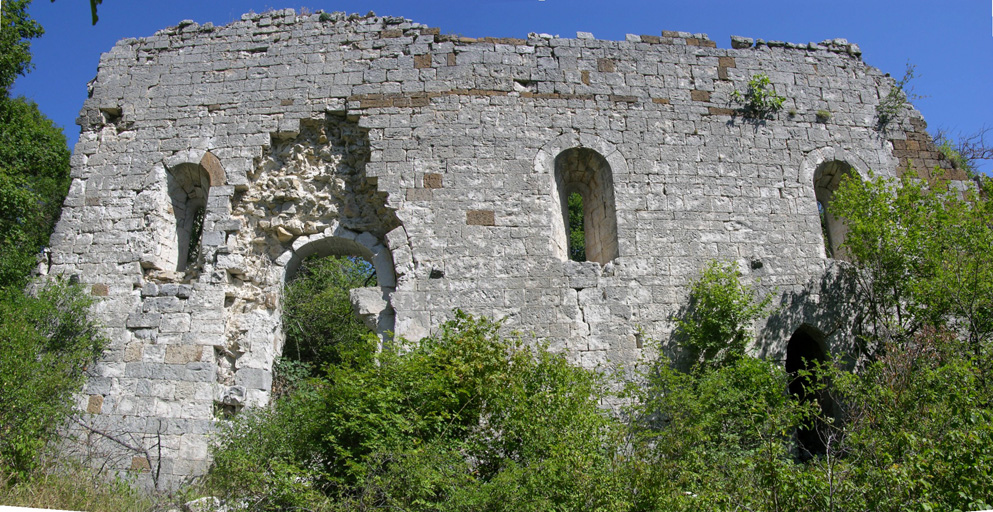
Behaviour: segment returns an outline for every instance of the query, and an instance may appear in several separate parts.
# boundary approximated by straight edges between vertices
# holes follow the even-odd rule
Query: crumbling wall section
[[[584,367],[608,369],[636,361],[659,339],[666,351],[674,321],[700,268],[713,258],[736,261],[747,279],[778,295],[780,309],[759,331],[755,353],[779,360],[796,329],[818,331],[829,351],[846,351],[845,283],[823,241],[815,182],[816,170],[833,161],[853,175],[897,175],[904,160],[924,167],[937,158],[921,140],[924,124],[916,110],[904,109],[880,130],[877,108],[894,81],[863,62],[858,47],[843,40],[798,44],[733,37],[730,49],[720,48],[705,35],[666,31],[608,42],[580,32],[574,40],[531,33],[526,39],[456,37],[402,18],[280,11],[251,15],[224,27],[184,22],[147,38],[123,40],[104,56],[79,120],[82,132],[71,161],[73,181],[55,234],[49,272],[76,275],[99,298],[94,310],[112,340],[79,400],[83,421],[75,430],[78,449],[164,489],[207,470],[208,436],[226,415],[268,402],[273,360],[280,352],[282,284],[306,256],[346,253],[368,258],[377,268],[378,287],[353,293],[357,311],[369,325],[413,342],[429,334],[456,309],[503,319],[506,328],[533,334]],[[597,168],[610,174],[588,182],[605,191],[590,211],[602,250],[584,263],[563,258],[563,214],[554,161],[561,155],[597,155]],[[204,205],[197,256],[182,268],[168,173],[178,170],[200,177]],[[756,74],[766,74],[785,106],[765,119],[749,118],[735,96]]]

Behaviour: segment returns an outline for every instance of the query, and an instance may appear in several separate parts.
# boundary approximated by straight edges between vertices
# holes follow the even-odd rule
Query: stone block
[[[164,362],[170,364],[183,364],[198,361],[201,359],[203,347],[199,345],[169,345],[166,349]]]
[[[407,201],[431,201],[433,197],[432,190],[428,188],[407,188],[406,191],[406,197],[405,197]]]
[[[254,389],[267,390],[271,389],[272,379],[272,373],[261,369],[249,368],[244,368],[238,370],[235,374],[235,380],[238,386],[242,386],[248,389]]]
[[[443,187],[442,175],[438,173],[425,173],[423,177],[423,187],[426,189],[439,189]]]
[[[212,382],[216,381],[216,365],[205,362],[192,362],[185,364],[186,372],[182,379],[192,382]],[[270,379],[270,387],[271,385],[271,377]]]
[[[709,102],[710,100],[711,92],[702,90],[691,90],[691,100],[696,101]]]
[[[466,225],[495,226],[495,214],[493,210],[468,210],[466,213]]]
[[[143,313],[138,312],[130,314],[127,318],[126,325],[129,329],[149,329],[158,327],[162,317],[162,315],[158,313]]]
[[[90,414],[101,414],[104,401],[104,396],[100,395],[90,395],[87,403],[86,412]]]

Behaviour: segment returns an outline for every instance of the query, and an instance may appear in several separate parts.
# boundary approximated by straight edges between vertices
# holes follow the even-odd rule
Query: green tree
[[[5,470],[23,474],[33,468],[43,447],[54,438],[72,409],[71,395],[80,389],[88,366],[100,353],[105,340],[97,326],[87,316],[90,301],[79,287],[56,281],[41,289],[36,296],[22,293],[18,290],[0,291],[0,464]]]
[[[35,104],[23,98],[9,98],[9,90],[16,77],[31,69],[30,40],[43,34],[41,26],[27,15],[29,0],[9,0],[0,6],[0,472],[22,481],[35,466],[45,444],[52,440],[71,412],[71,395],[79,390],[85,378],[85,369],[100,352],[104,339],[87,315],[90,302],[80,289],[57,281],[47,285],[35,284],[38,293],[23,292],[36,255],[47,243],[69,185],[69,153],[62,131],[41,114]]]
[[[62,130],[43,115],[34,103],[22,98],[0,99],[0,244],[4,249],[0,259],[0,286],[23,286],[27,275],[33,266],[36,254],[47,244],[69,186],[69,153]]]
[[[633,415],[636,419],[634,453],[630,463],[637,468],[637,487],[642,489],[638,499],[640,510],[797,510],[785,488],[801,474],[792,452],[792,437],[797,427],[813,414],[812,406],[794,400],[786,391],[790,376],[776,363],[743,355],[721,366],[701,366],[689,374],[677,370],[665,359],[656,362],[637,388]]]
[[[834,215],[845,220],[848,231],[844,242],[853,263],[849,268],[858,287],[853,302],[862,310],[859,318],[863,318],[863,334],[870,343],[898,343],[910,340],[922,327],[963,329],[975,356],[986,352],[993,337],[993,266],[989,262],[989,254],[993,253],[993,185],[988,178],[980,182],[981,190],[970,190],[964,193],[949,189],[946,181],[938,181],[932,184],[907,178],[902,181],[874,177],[866,181],[855,179],[843,179],[830,206]]]
[[[18,75],[22,75],[31,69],[30,40],[43,34],[42,27],[27,15],[28,0],[13,0],[2,3],[0,28],[0,248],[0,288],[10,286],[23,286],[37,254],[47,243],[69,185],[69,153],[62,131],[41,113],[35,104],[23,98],[9,98],[9,89]]]
[[[44,31],[40,24],[30,18],[27,12],[31,0],[7,0],[0,7],[0,88],[2,97],[6,98],[17,76],[26,74],[31,68],[30,40],[42,36]]]
[[[809,466],[811,474],[834,479],[834,510],[977,510],[989,508],[990,490],[993,486],[993,430],[990,383],[982,377],[983,369],[969,353],[968,344],[954,333],[926,327],[915,334],[911,343],[888,343],[880,356],[858,372],[842,370],[836,366],[822,367],[823,378],[832,383],[828,388],[842,408],[843,421],[832,426],[835,442],[828,453],[831,463],[822,459]]]
[[[356,317],[351,304],[349,293],[352,288],[369,286],[374,277],[374,271],[371,265],[360,258],[331,256],[324,258],[312,258],[305,260],[295,279],[287,285],[284,297],[283,325],[286,339],[282,358],[306,362],[318,370],[327,363],[339,364],[346,359],[356,340],[363,340],[371,331]],[[366,349],[363,341],[361,349]]]

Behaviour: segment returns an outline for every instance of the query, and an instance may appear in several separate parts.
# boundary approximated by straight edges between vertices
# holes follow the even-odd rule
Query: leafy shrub
[[[22,98],[12,99],[0,98],[0,248],[0,287],[10,286],[21,287],[26,283],[26,277],[35,263],[36,254],[47,244],[69,186],[69,153],[62,130],[42,115],[35,104]]]
[[[732,94],[732,99],[737,102],[743,104],[742,112],[746,117],[759,120],[771,118],[774,113],[782,109],[785,97],[777,95],[770,85],[770,78],[764,74],[756,74],[748,83],[748,90],[743,94],[735,89]]]
[[[910,338],[923,327],[960,329],[966,336],[976,356],[988,357],[990,343],[993,339],[993,268],[988,259],[993,243],[993,182],[987,179],[980,183],[984,190],[962,193],[950,190],[946,182],[938,181],[932,184],[907,178],[903,182],[874,176],[871,180],[843,179],[829,207],[837,218],[844,218],[848,229],[844,244],[853,264],[849,270],[855,274],[857,286],[853,302],[860,310],[861,330],[869,343],[899,342]]]
[[[36,297],[9,289],[0,296],[0,464],[13,474],[24,474],[33,467],[46,443],[53,439],[70,414],[72,406],[70,398],[83,384],[87,367],[100,353],[105,340],[97,327],[87,316],[90,301],[80,288],[57,280],[40,289]]]
[[[813,407],[796,401],[785,392],[790,377],[778,364],[750,357],[739,357],[720,367],[704,366],[691,373],[680,372],[663,359],[655,364],[636,394],[638,398],[633,410],[634,417],[638,418],[636,452],[634,458],[640,466],[641,510],[681,510],[720,509],[773,510],[784,479],[798,470],[792,454],[792,435],[796,428],[813,413]]]
[[[949,160],[954,168],[963,170],[969,176],[974,178],[978,175],[974,163],[964,156],[958,147],[954,144],[952,140],[948,138],[940,132],[934,139],[935,144],[937,148],[942,155]]]
[[[884,129],[909,103],[913,99],[919,99],[919,97],[913,94],[909,84],[916,76],[915,71],[915,66],[908,62],[906,68],[904,76],[895,82],[888,92],[886,96],[882,98],[876,108],[877,118],[877,129]]]
[[[411,510],[464,509],[486,508],[497,510],[541,509],[609,501],[614,492],[592,492],[612,482],[610,440],[613,422],[600,411],[597,399],[606,393],[599,375],[569,365],[562,356],[524,348],[519,341],[499,338],[496,324],[459,314],[436,335],[406,352],[383,350],[373,362],[350,361],[328,366],[326,376],[312,380],[267,410],[244,415],[223,432],[211,477],[212,487],[231,499],[243,499],[260,509],[297,507],[359,509],[386,506]]]
[[[754,322],[768,313],[768,307],[772,299],[771,294],[758,299],[752,286],[741,283],[736,263],[730,262],[711,261],[703,270],[700,277],[691,286],[690,298],[687,310],[677,321],[677,335],[682,346],[690,350],[698,363],[718,366],[734,361],[744,355],[745,348],[753,339],[752,331]]]

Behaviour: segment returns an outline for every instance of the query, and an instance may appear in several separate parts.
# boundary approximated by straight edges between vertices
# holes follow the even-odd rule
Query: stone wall
[[[55,234],[47,272],[78,276],[99,298],[94,310],[112,340],[78,402],[85,414],[74,447],[122,470],[135,470],[148,486],[167,488],[207,470],[209,435],[224,415],[269,401],[273,359],[282,351],[281,296],[283,284],[309,254],[363,256],[377,268],[378,286],[353,292],[359,313],[389,341],[391,333],[415,342],[451,316],[453,308],[504,319],[506,327],[541,338],[582,366],[607,368],[636,361],[647,349],[646,338],[667,340],[690,283],[708,259],[736,260],[748,280],[778,294],[780,309],[758,332],[757,354],[783,360],[788,338],[801,327],[834,354],[846,351],[845,288],[836,281],[838,262],[826,255],[818,211],[842,173],[896,175],[906,162],[937,163],[918,112],[908,109],[880,128],[875,109],[895,82],[861,61],[858,47],[841,39],[801,45],[732,38],[732,49],[721,49],[704,35],[669,31],[608,42],[580,32],[575,40],[533,34],[526,39],[473,39],[451,36],[402,18],[283,11],[249,15],[223,28],[186,22],[146,38],[123,40],[104,56],[80,117],[82,133],[73,155],[73,183]],[[732,94],[761,72],[785,99],[784,109],[765,120],[743,118]],[[585,195],[590,262],[568,261],[562,205],[571,190]]]

